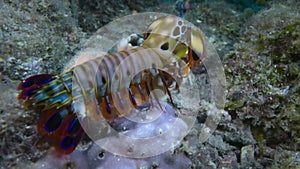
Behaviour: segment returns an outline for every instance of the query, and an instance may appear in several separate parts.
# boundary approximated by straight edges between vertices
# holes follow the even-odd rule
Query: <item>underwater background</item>
[[[145,1],[135,0],[0,0],[0,142],[0,168],[144,168],[239,168],[300,168],[300,26],[300,2],[296,0],[188,0],[189,7],[182,11],[178,6],[179,1],[171,0],[151,0]],[[209,42],[213,44],[219,55],[223,65],[226,77],[226,101],[221,120],[217,128],[209,139],[203,143],[198,141],[200,124],[205,120],[207,112],[216,110],[209,102],[203,101],[198,106],[187,102],[186,105],[191,107],[198,112],[196,124],[178,146],[170,153],[166,153],[143,160],[135,160],[117,157],[95,146],[90,139],[84,138],[75,151],[69,155],[61,156],[56,156],[49,144],[45,142],[37,132],[36,126],[39,115],[31,110],[25,109],[17,99],[19,92],[16,88],[20,82],[29,76],[42,73],[59,74],[73,57],[90,43],[90,39],[96,36],[98,29],[116,19],[130,14],[144,12],[162,12],[175,15],[180,15],[195,25],[203,31]],[[201,76],[203,80],[196,84],[205,86],[206,76]],[[200,99],[206,100],[208,94],[204,92]],[[137,25],[132,25],[133,30]]]

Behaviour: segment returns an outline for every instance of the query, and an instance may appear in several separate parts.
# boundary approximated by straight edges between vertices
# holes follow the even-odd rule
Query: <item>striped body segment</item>
[[[169,87],[166,83],[162,82],[167,80],[165,74],[157,68],[163,66],[160,57],[164,57],[153,50],[140,48],[123,51],[110,55],[106,55],[100,58],[92,59],[58,76],[48,75],[49,74],[37,75],[29,78],[19,85],[18,89],[22,91],[19,95],[19,99],[24,100],[24,105],[29,108],[33,108],[40,111],[40,117],[38,123],[38,131],[42,134],[61,152],[66,154],[72,152],[82,137],[84,132],[78,121],[87,117],[97,119],[102,119],[104,118],[108,120],[127,115],[132,109],[149,102],[149,96],[151,91],[155,89],[163,90],[166,93]],[[152,99],[158,100],[158,96]]]
[[[118,52],[111,55],[105,55],[104,57],[92,59],[72,69],[74,75],[73,80],[73,87],[72,91],[73,101],[73,105],[76,112],[81,112],[81,117],[90,116],[101,114],[107,119],[109,119],[126,115],[130,110],[146,103],[149,101],[149,95],[152,90],[156,88],[167,92],[169,86],[163,85],[162,78],[162,74],[158,71],[158,67],[163,67],[163,63],[160,61],[163,54],[158,55],[158,53],[151,49],[139,48]],[[93,103],[99,104],[99,109],[91,109],[86,106]]]

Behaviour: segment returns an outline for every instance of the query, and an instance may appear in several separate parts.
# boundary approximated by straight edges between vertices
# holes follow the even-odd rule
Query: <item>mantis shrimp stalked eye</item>
[[[172,15],[170,16],[163,17],[154,21],[147,29],[144,34],[144,39],[143,46],[150,48],[155,48],[160,49],[163,51],[168,51],[172,53],[174,57],[174,61],[182,60],[186,63],[188,67],[194,66],[200,63],[205,56],[204,43],[201,31],[196,27],[192,24],[181,18]]]

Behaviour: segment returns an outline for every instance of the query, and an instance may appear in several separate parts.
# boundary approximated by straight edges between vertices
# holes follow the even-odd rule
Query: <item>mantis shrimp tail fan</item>
[[[36,111],[40,112],[40,116],[37,125],[37,130],[44,136],[46,140],[52,143],[57,151],[63,154],[68,154],[72,152],[83,137],[84,132],[75,113],[72,112],[70,90],[72,76],[70,72],[60,77],[47,74],[34,75],[23,81],[17,88],[21,91],[19,95],[19,99],[24,101],[24,106],[31,109],[35,109]]]

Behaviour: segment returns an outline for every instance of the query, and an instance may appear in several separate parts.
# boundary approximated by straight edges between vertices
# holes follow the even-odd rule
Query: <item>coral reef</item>
[[[243,24],[245,20],[245,16],[239,12],[237,5],[227,3],[224,1],[215,1],[212,3],[208,1],[201,3],[192,3],[192,10],[187,11],[185,19],[186,19],[192,22],[204,32],[209,39],[210,42],[213,43],[221,59],[230,51],[234,50],[233,44],[239,40],[239,34],[241,30]]]
[[[72,17],[72,13],[69,9],[70,3],[66,1],[49,0],[43,1],[30,1],[26,2],[22,1],[15,1],[5,0],[0,2],[1,19],[0,22],[1,27],[0,32],[1,41],[0,44],[0,57],[6,64],[2,74],[8,75],[12,79],[21,79],[30,75],[43,72],[56,73],[60,71],[64,64],[76,51],[80,46],[78,43],[80,39],[84,38],[85,34],[80,29],[77,25],[77,21]]]
[[[259,151],[257,153],[262,156],[267,156],[265,149],[270,148],[280,152],[289,154],[287,158],[281,159],[272,164],[267,164],[273,166],[283,166],[288,163],[290,168],[299,168],[299,163],[290,161],[296,153],[289,153],[286,151],[299,151],[299,98],[299,68],[300,64],[299,59],[300,53],[299,49],[300,45],[299,40],[300,36],[299,11],[300,3],[290,2],[283,4],[273,4],[271,8],[256,15],[249,20],[246,28],[242,36],[242,42],[236,45],[236,50],[227,56],[225,63],[228,80],[228,91],[229,91],[227,107],[231,115],[237,116],[244,121],[251,124],[251,129],[254,137],[258,142]],[[279,146],[285,148],[278,150]]]
[[[37,115],[29,111],[24,111],[23,106],[22,108],[18,102],[16,102],[18,93],[15,89],[18,86],[12,82],[10,83],[5,83],[1,81],[0,86],[1,95],[0,96],[0,127],[1,125],[0,134],[1,141],[0,148],[0,168],[9,168],[12,166],[16,165],[18,160],[29,161],[35,161],[41,158],[41,156],[46,152],[44,150],[48,148],[48,146],[44,144],[40,144],[41,139],[36,135],[36,130],[35,126],[37,121]]]
[[[78,16],[79,26],[83,28],[84,31],[89,33],[93,33],[99,28],[107,24],[111,21],[120,17],[123,16],[131,14],[135,12],[145,12],[147,8],[152,7],[160,3],[159,2],[158,0],[145,1],[133,0],[127,1],[129,0],[113,0],[109,1],[93,0],[80,0],[76,3],[78,3]]]

